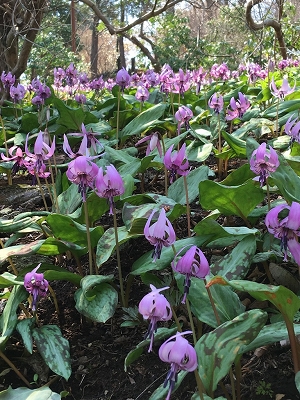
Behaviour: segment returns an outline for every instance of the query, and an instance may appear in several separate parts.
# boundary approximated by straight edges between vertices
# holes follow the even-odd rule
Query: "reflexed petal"
[[[298,230],[300,226],[300,204],[296,202],[292,202],[289,213],[287,221],[286,226],[287,227],[292,230]]]
[[[278,218],[279,213],[285,208],[290,209],[290,207],[286,204],[281,204],[271,209],[267,214],[265,219],[265,223],[269,232],[273,234],[277,232],[273,231],[279,227],[280,227],[280,222]]]
[[[300,244],[296,238],[297,237],[293,237],[295,238],[289,239],[287,244],[290,251],[295,261],[298,265],[300,268]]]

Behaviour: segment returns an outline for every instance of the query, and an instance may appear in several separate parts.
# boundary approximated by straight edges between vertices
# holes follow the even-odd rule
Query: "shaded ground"
[[[124,312],[120,307],[113,318],[105,324],[90,323],[76,311],[73,297],[75,289],[69,282],[53,282],[52,288],[56,291],[60,312],[57,316],[51,297],[41,300],[39,307],[39,319],[42,324],[57,324],[70,343],[72,363],[72,375],[68,382],[55,377],[51,388],[58,393],[65,389],[70,393],[67,399],[84,400],[148,400],[153,392],[164,380],[169,366],[159,361],[156,345],[152,354],[146,352],[128,368],[127,372],[124,371],[124,360],[128,353],[143,339],[148,325],[142,323],[134,328],[120,328]],[[300,398],[294,383],[294,376],[289,345],[283,346],[277,344],[264,349],[258,354],[247,354],[243,357],[242,364],[241,399],[254,400],[272,399],[277,400],[296,400]],[[16,333],[8,343],[6,353],[31,383],[34,379],[34,373],[39,375],[39,385],[49,381],[53,376],[37,355],[31,356],[25,352],[19,337]],[[138,247],[134,241],[122,249],[121,257],[125,275],[129,273],[134,260],[151,248],[146,241],[141,240]],[[18,203],[3,190],[0,191],[1,209],[4,214],[6,205],[22,211],[25,203],[27,209],[33,207],[42,208],[42,203],[38,195],[29,195],[30,204],[23,199]],[[0,364],[0,390],[11,385],[15,388],[24,385],[1,359]],[[193,373],[189,374],[177,392],[172,395],[172,400],[189,400],[196,389]],[[137,306],[140,299],[149,289],[136,277],[130,296],[130,307]],[[112,259],[102,267],[101,273],[116,273],[116,259]],[[184,236],[186,231],[185,219],[181,218],[177,224]],[[261,280],[265,279],[263,268],[258,267],[256,272]],[[194,211],[195,220],[203,218],[195,204]],[[71,271],[76,267],[69,261],[65,261],[65,267]],[[229,380],[225,379],[225,388],[230,392]],[[2,181],[2,188],[8,191],[6,183]],[[223,395],[222,389],[216,395]]]

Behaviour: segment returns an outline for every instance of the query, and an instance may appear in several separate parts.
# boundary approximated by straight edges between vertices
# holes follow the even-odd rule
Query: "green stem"
[[[42,187],[39,177],[37,173],[35,173],[35,174],[37,181],[40,191],[43,201],[44,205],[46,211],[49,211],[46,201],[43,188]]]
[[[116,148],[118,151],[119,134],[119,122],[120,106],[120,89],[119,87],[117,102],[117,118],[116,125],[117,123],[116,128],[116,138],[117,142],[116,144]]]
[[[222,148],[222,143],[221,130],[220,119],[220,115],[218,112],[218,153],[221,154]],[[220,180],[222,176],[222,170],[223,162],[222,158],[219,158],[218,161],[218,174]]]
[[[86,226],[87,242],[88,248],[89,266],[89,271],[90,275],[93,275],[93,261],[92,250],[90,233],[89,224],[88,209],[87,202],[85,201],[83,202],[84,206],[85,220]],[[97,266],[96,268],[96,275],[97,273]]]
[[[185,176],[183,176],[185,190],[186,202],[186,211],[187,221],[188,237],[192,236],[191,235],[191,226],[190,211],[190,207],[188,193],[187,177]]]
[[[268,211],[270,211],[271,208],[270,203],[270,189],[269,185],[268,178],[266,178],[267,194],[268,207]]]
[[[126,304],[124,291],[123,280],[121,264],[120,257],[119,245],[118,238],[118,231],[116,213],[114,205],[113,208],[113,217],[115,236],[116,250],[117,262],[118,272],[119,276],[120,290],[122,307],[127,307],[127,304]]]
[[[164,176],[165,192],[165,196],[168,196],[168,174],[166,166],[164,164]],[[163,137],[161,137],[162,146],[163,150],[163,155],[165,155],[166,151],[165,145]]]

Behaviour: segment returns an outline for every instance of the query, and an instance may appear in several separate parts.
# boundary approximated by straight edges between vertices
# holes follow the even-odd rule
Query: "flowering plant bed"
[[[3,73],[0,80],[10,97],[2,106],[1,184],[14,188],[21,180],[26,193],[30,184],[37,188],[35,204],[3,200],[0,222],[1,246],[0,250],[2,301],[0,355],[6,368],[2,376],[0,399],[27,398],[32,395],[43,398],[108,399],[220,399],[298,398],[300,360],[298,334],[300,244],[298,240],[300,223],[299,132],[298,112],[299,108],[298,62],[290,60],[283,68],[271,71],[252,64],[233,72],[223,64],[208,71],[173,71],[168,65],[158,74],[150,70],[138,75],[120,69],[114,80],[97,79],[90,81],[71,64],[66,70],[59,68],[54,71],[54,84],[50,87],[36,79],[27,86],[15,83],[12,75]],[[263,360],[271,359],[286,371],[269,380],[269,368]],[[281,374],[290,387],[278,386]]]

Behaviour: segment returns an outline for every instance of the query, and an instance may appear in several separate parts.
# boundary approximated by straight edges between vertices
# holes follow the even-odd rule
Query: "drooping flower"
[[[36,272],[40,266],[42,264],[40,264],[30,272],[25,275],[24,280],[24,285],[26,290],[31,294],[33,299],[32,301],[32,305],[31,307],[33,311],[36,311],[36,306],[40,297],[45,297],[47,296],[48,286],[48,281],[44,278],[44,274],[42,273],[38,273]]]
[[[135,96],[137,100],[141,101],[143,103],[149,99],[150,94],[148,90],[145,86],[140,86],[142,85],[138,86]]]
[[[87,157],[82,155],[77,157],[70,162],[67,169],[66,174],[67,178],[72,182],[78,185],[78,193],[80,193],[82,197],[83,202],[87,201],[86,200],[86,194],[89,187],[94,189],[94,183],[99,170],[98,166],[94,163]]]
[[[66,134],[64,134],[63,148],[64,152],[72,159],[75,158],[79,156],[85,156],[89,158],[89,151],[87,145],[87,135],[84,135],[81,142],[80,146],[75,154],[74,152],[73,152],[70,145]],[[91,159],[93,158],[95,157],[91,157]]]
[[[275,150],[271,146],[267,146],[264,141],[256,150],[254,150],[250,159],[250,168],[257,176],[254,180],[259,180],[261,188],[266,184],[266,180],[271,173],[276,171],[279,165],[279,161],[278,156]]]
[[[291,144],[295,142],[296,142],[300,143],[300,121],[296,118],[292,120],[293,116],[293,114],[287,121],[285,125],[285,133],[291,137]]]
[[[173,81],[174,90],[172,90],[176,93],[179,93],[182,97],[186,91],[190,88],[190,75],[189,71],[186,71],[186,73],[181,69],[179,69],[178,73],[175,74]]]
[[[232,120],[236,118],[242,118],[244,114],[248,109],[250,107],[250,103],[246,96],[245,96],[240,92],[238,93],[239,99],[240,100],[235,100],[233,96],[230,101],[231,110],[228,106],[226,113],[226,120]]]
[[[70,63],[70,64],[67,68],[65,72],[65,79],[68,86],[72,88],[78,81],[78,72],[75,67],[73,63]]]
[[[123,92],[126,87],[130,84],[130,76],[126,69],[123,67],[122,69],[117,72],[116,77],[116,84],[120,86],[121,91]]]
[[[87,99],[85,95],[80,93],[81,94],[76,93],[75,96],[75,101],[80,104],[85,104],[87,101]]]
[[[295,83],[293,88],[291,88],[289,84],[287,79],[285,77],[283,80],[281,87],[277,88],[276,83],[275,85],[274,77],[272,77],[272,80],[270,84],[270,90],[274,97],[277,97],[282,100],[288,95],[294,92],[296,85],[296,83]]]
[[[100,146],[101,149],[103,149],[103,147],[102,145],[96,137],[97,135],[101,135],[100,134],[96,132],[88,131],[87,130],[84,124],[82,122],[81,128],[81,132],[72,133],[68,133],[68,136],[73,137],[86,137],[87,139],[87,147],[88,149],[93,148],[94,152],[97,154],[99,150],[98,148],[97,150],[97,145]]]
[[[40,131],[36,139],[34,146],[34,152],[32,153],[29,151],[28,146],[29,134],[27,134],[25,145],[25,152],[28,158],[25,159],[24,163],[27,168],[32,175],[36,174],[41,177],[45,177],[44,173],[46,168],[44,161],[49,160],[53,156],[55,149],[55,136],[53,139],[51,147],[45,142],[44,137],[44,132]]]
[[[217,114],[219,114],[223,109],[224,103],[223,96],[215,92],[210,98],[208,101],[208,106]]]
[[[161,158],[162,156],[162,147],[160,141],[159,136],[157,132],[153,132],[155,133],[152,133],[139,140],[135,145],[136,146],[138,146],[143,143],[149,141],[146,151],[146,156],[148,156],[156,147]]]
[[[296,202],[292,202],[291,207],[287,204],[282,204],[275,207],[269,211],[266,217],[265,221],[268,231],[281,241],[281,249],[284,254],[284,261],[287,261],[287,252],[288,248],[300,269],[300,243],[298,242],[298,238],[300,235],[300,204]]]
[[[194,245],[176,262],[177,256],[186,248],[182,248],[177,254],[175,258],[172,263],[173,270],[182,274],[185,275],[184,290],[184,296],[182,300],[183,305],[185,303],[187,294],[189,293],[189,289],[191,284],[191,277],[195,277],[200,279],[204,279],[209,273],[210,269],[208,261],[203,253],[198,247]]]
[[[180,129],[182,125],[185,125],[185,129],[188,130],[190,129],[189,120],[193,117],[193,113],[191,109],[184,105],[179,107],[177,112],[175,114],[175,119],[176,119],[178,123],[178,127],[177,131],[179,135],[180,131]]]
[[[123,179],[117,170],[112,164],[106,167],[105,175],[102,167],[100,167],[97,176],[95,180],[95,188],[96,194],[100,197],[107,198],[110,208],[110,214],[113,215],[114,199],[115,196],[119,196],[123,194],[125,190]]]
[[[166,151],[164,158],[164,164],[166,168],[170,171],[170,183],[174,183],[173,182],[176,178],[176,174],[183,176],[187,175],[189,172],[189,163],[186,154],[186,147],[185,142],[178,151],[174,151],[172,154],[172,152],[174,145],[170,145],[172,146]]]
[[[169,288],[170,287],[165,287],[158,289],[154,286],[150,284],[151,292],[143,297],[139,304],[139,311],[143,318],[150,321],[149,327],[147,332],[145,338],[150,338],[150,343],[149,347],[148,352],[152,351],[154,336],[157,330],[157,322],[162,321],[167,321],[172,318],[172,314],[171,307],[167,299],[160,292]]]
[[[15,104],[16,103],[17,103],[23,99],[25,95],[26,91],[24,86],[18,83],[16,87],[14,86],[10,86],[10,96]]]
[[[14,85],[15,81],[15,77],[11,72],[5,73],[5,71],[3,71],[0,78],[3,85],[5,89],[9,89],[10,87]]]
[[[154,246],[154,250],[152,255],[153,259],[153,262],[160,258],[162,247],[168,247],[175,243],[176,237],[175,232],[171,223],[166,216],[165,210],[166,209],[162,208],[159,215],[157,221],[150,226],[151,222],[156,210],[153,210],[146,223],[144,229],[144,234],[147,240]]]
[[[11,157],[6,157],[2,152],[1,154],[1,158],[5,161],[15,161],[11,171],[13,176],[14,175],[24,166],[24,156],[23,152],[21,148],[17,146],[12,146],[8,151]]]
[[[164,382],[163,388],[169,385],[169,390],[167,395],[166,400],[169,400],[172,392],[175,386],[177,379],[177,373],[182,370],[190,372],[194,371],[198,367],[197,354],[193,346],[184,338],[181,336],[191,333],[191,331],[181,332],[182,333],[177,332],[177,334],[171,337],[165,342],[161,346],[159,350],[159,355],[160,359],[164,362],[170,363],[171,367]]]

